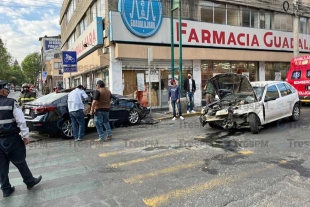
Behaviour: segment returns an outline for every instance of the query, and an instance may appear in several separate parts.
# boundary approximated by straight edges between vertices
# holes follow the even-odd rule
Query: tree
[[[35,52],[27,56],[26,57],[23,61],[21,65],[22,67],[22,69],[26,77],[29,81],[28,82],[32,83],[36,86],[37,78],[41,70],[41,57],[39,53]]]
[[[26,79],[24,74],[19,65],[13,64],[10,68],[7,73],[10,75],[7,77],[7,81],[10,83],[13,83],[15,85],[22,85],[25,81],[26,83],[25,79]]]
[[[0,79],[7,79],[9,75],[8,74],[8,70],[10,67],[11,56],[8,52],[6,47],[1,38],[0,39]]]

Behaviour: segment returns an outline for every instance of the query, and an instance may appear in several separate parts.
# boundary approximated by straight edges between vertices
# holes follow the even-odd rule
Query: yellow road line
[[[143,199],[143,201],[147,206],[156,207],[167,204],[167,202],[173,199],[184,197],[190,194],[200,193],[201,192],[207,190],[227,184],[232,184],[242,179],[246,176],[273,168],[276,166],[274,165],[268,165],[267,167],[258,169],[252,171],[246,172],[241,173],[237,175],[239,177],[231,176],[221,177],[212,180],[203,184],[194,185],[187,188],[175,190],[162,195],[151,198],[145,199]]]
[[[245,155],[253,154],[255,152],[248,150],[245,150],[241,151],[236,152],[243,155]]]
[[[123,179],[125,182],[130,184],[137,183],[142,183],[142,180],[157,176],[172,173],[178,171],[182,169],[186,169],[190,168],[204,164],[204,162],[195,162],[197,163],[192,163],[180,165],[175,166],[167,168],[157,171],[152,172],[145,174],[138,175],[127,179]]]
[[[107,157],[112,156],[123,153],[124,152],[129,151],[127,150],[122,150],[120,151],[116,151],[104,153],[99,154],[99,157]]]
[[[116,168],[129,165],[142,162],[148,161],[153,159],[160,158],[176,154],[181,152],[185,152],[184,151],[174,150],[176,151],[172,151],[165,153],[158,154],[146,157],[136,159],[124,162],[120,162],[108,165],[111,166],[109,167]]]

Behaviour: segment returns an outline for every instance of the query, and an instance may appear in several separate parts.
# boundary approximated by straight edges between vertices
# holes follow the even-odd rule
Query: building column
[[[123,78],[122,75],[122,61],[120,60],[116,60],[115,57],[115,47],[113,44],[109,49],[110,56],[109,77],[109,88],[111,92],[111,93],[116,94],[123,95],[123,89],[122,82]]]
[[[196,87],[196,91],[194,95],[194,102],[195,106],[201,106],[202,96],[202,90],[203,86],[201,86],[201,60],[193,60],[193,78],[195,81]]]
[[[259,63],[259,74],[258,72],[259,77],[259,81],[265,81],[265,62],[261,61]]]

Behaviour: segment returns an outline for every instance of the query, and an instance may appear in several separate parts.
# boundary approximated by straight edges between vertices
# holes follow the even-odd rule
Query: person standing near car
[[[7,81],[0,80],[0,177],[1,189],[3,192],[3,197],[8,197],[15,191],[15,187],[11,186],[8,175],[9,173],[9,165],[11,161],[18,169],[22,177],[24,182],[29,190],[31,189],[41,181],[42,177],[34,178],[27,164],[26,160],[26,149],[25,145],[29,144],[29,128],[27,127],[23,112],[15,100],[7,97],[7,91],[4,87],[7,83]]]
[[[182,115],[181,107],[180,102],[180,90],[179,86],[176,85],[176,81],[173,79],[171,80],[170,81],[171,87],[169,88],[168,95],[168,104],[170,103],[170,99],[171,99],[171,103],[173,110],[173,119],[171,120],[176,120],[176,112],[175,105],[177,105],[180,118],[180,119],[184,120],[183,116]]]
[[[94,93],[94,96],[90,112],[90,116],[94,114],[94,120],[95,124],[99,137],[100,138],[95,141],[104,141],[111,140],[112,138],[112,133],[111,128],[109,122],[109,114],[111,105],[111,101],[112,95],[109,89],[105,88],[105,84],[102,80],[98,80],[97,83],[97,89]],[[107,132],[107,138],[105,139],[104,137],[103,124]]]
[[[87,100],[88,96],[85,91],[83,86],[79,84],[79,86],[68,94],[68,109],[72,124],[73,133],[75,141],[82,141],[85,133],[85,126],[84,109],[84,105],[83,100]]]
[[[23,90],[18,98],[18,102],[20,106],[24,103],[28,102],[33,101],[36,99],[34,93],[32,93],[29,89],[29,87],[30,89],[29,84],[25,83],[22,86],[22,88]]]
[[[186,80],[185,78],[184,85],[184,90],[186,91],[187,107],[187,111],[188,115],[191,111],[191,113],[195,113],[194,109],[193,111],[194,105],[194,94],[196,90],[195,80],[192,79],[192,74],[190,73],[188,73],[188,76]]]
[[[215,91],[213,86],[211,82],[209,81],[211,80],[207,80],[207,84],[205,85],[204,89],[206,92],[206,105],[207,105],[214,102],[215,96]]]

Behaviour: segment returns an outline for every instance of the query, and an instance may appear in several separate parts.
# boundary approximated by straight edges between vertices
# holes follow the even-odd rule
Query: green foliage
[[[36,85],[36,81],[39,74],[41,70],[41,58],[40,54],[36,52],[29,55],[24,59],[21,65],[22,66],[22,70],[24,73],[26,78],[25,81],[32,84]]]
[[[7,79],[8,75],[9,77],[8,70],[10,67],[11,56],[10,55],[7,50],[7,49],[2,40],[1,38],[0,41],[0,79]]]

